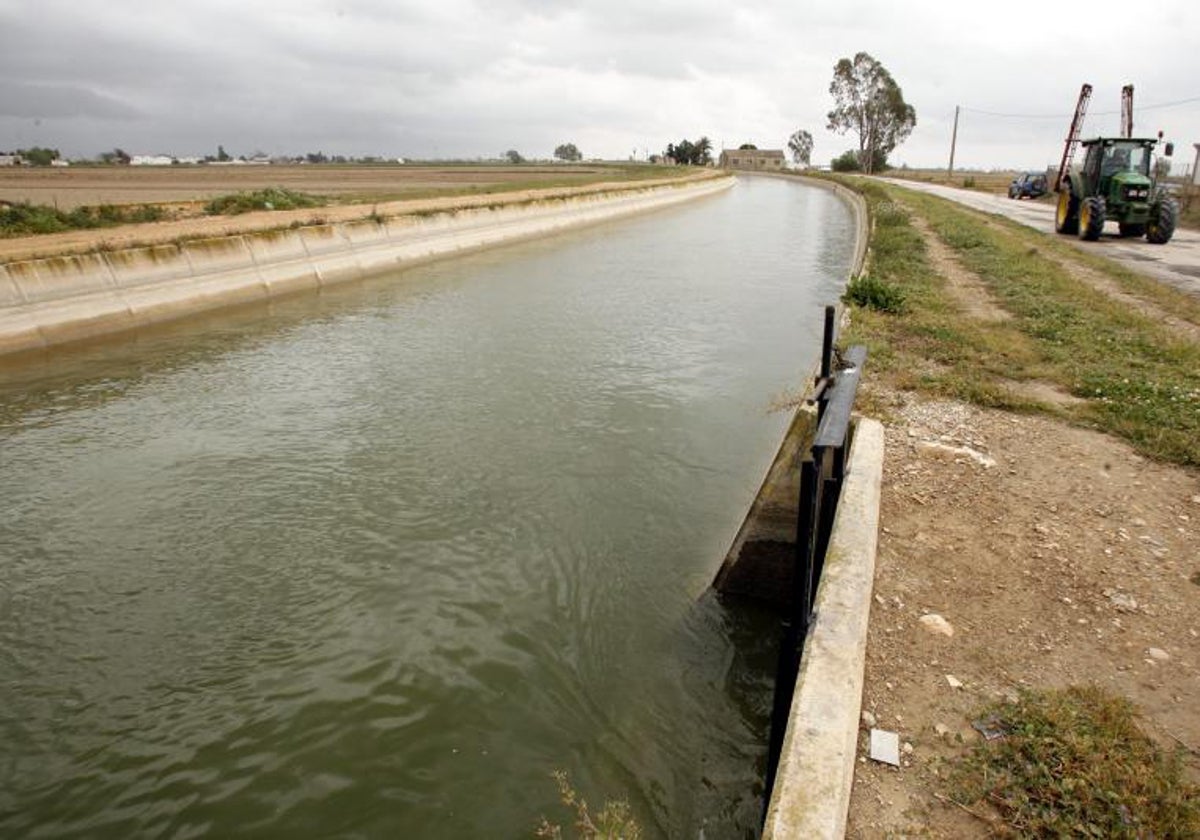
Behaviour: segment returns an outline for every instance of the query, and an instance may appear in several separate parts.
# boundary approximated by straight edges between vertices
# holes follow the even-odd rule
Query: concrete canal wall
[[[763,840],[836,840],[844,836],[856,757],[868,623],[876,553],[883,456],[883,428],[877,421],[861,418],[854,421],[853,443],[800,669],[790,705],[784,742],[763,828]],[[809,449],[815,429],[815,412],[801,405],[797,410],[776,456],[713,582],[720,592],[778,605],[788,599],[796,549],[800,464]],[[757,173],[750,177],[779,177],[830,190],[845,201],[855,218],[856,244],[848,280],[862,274],[868,266],[871,219],[864,197],[841,185],[821,179]],[[817,367],[812,368],[807,381],[814,382]]]
[[[528,201],[477,208],[258,232],[112,251],[12,262],[0,266],[0,354],[37,349],[162,322],[221,307],[251,302],[365,277],[412,264],[653,210],[727,189],[735,182],[731,177],[675,185],[628,189],[557,199]]]

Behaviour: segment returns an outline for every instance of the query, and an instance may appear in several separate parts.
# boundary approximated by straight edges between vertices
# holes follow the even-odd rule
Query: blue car
[[[1044,173],[1022,173],[1012,180],[1008,189],[1008,197],[1012,199],[1029,198],[1034,199],[1044,195],[1048,192],[1047,179]]]

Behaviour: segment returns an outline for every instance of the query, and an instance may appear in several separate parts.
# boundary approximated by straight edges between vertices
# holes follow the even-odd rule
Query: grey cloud
[[[588,148],[588,153],[623,155],[633,146],[653,149],[682,136],[782,138],[799,126],[816,134],[818,159],[827,159],[852,142],[824,132],[830,74],[837,58],[865,49],[885,63],[918,111],[918,128],[895,157],[913,164],[944,164],[954,104],[1034,112],[1069,110],[1082,79],[1043,43],[1015,45],[1007,33],[1022,16],[1080,29],[1075,67],[1090,66],[1087,43],[1098,43],[1099,23],[1047,8],[1037,0],[1008,0],[1002,14],[962,6],[950,14],[932,4],[898,5],[866,0],[813,4],[776,0],[710,2],[706,0],[317,0],[171,0],[112,0],[102,5],[63,0],[0,0],[0,148],[28,142],[37,116],[48,118],[36,133],[41,143],[90,154],[112,145],[158,151],[211,151],[217,142],[244,150],[297,151],[319,147],[327,152],[473,156],[515,147],[533,154],[567,138],[600,137],[613,148]],[[1188,38],[1200,17],[1185,0],[1163,0],[1160,19],[1173,22],[1156,37],[1156,50],[1119,63],[1098,62],[1097,101],[1107,103],[1126,80],[1138,85],[1139,103],[1186,98],[1200,64]],[[1004,124],[974,118],[961,125],[959,161],[1000,164],[1044,158],[1065,128],[1054,123]],[[1137,124],[1160,125],[1182,143],[1200,140],[1196,113],[1187,109],[1148,113]]]
[[[55,85],[37,84],[0,80],[0,116],[24,118],[46,118],[91,117],[124,120],[130,119],[140,115],[137,109],[117,99],[83,87],[68,85]]]

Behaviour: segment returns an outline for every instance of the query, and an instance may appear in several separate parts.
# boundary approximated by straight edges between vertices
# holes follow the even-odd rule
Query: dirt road
[[[1099,242],[1085,242],[1073,237],[1061,237],[1075,243],[1081,249],[1100,254],[1138,272],[1200,297],[1200,233],[1179,229],[1170,243],[1161,246],[1151,245],[1143,239],[1122,239],[1116,235],[1115,224],[1109,224],[1110,231]],[[1009,199],[1002,196],[907,180],[880,179],[895,185],[936,195],[983,212],[998,214],[1054,236],[1054,208],[1053,204]]]

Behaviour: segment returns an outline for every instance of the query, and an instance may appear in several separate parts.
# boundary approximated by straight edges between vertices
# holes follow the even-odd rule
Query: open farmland
[[[0,199],[9,199],[2,185],[19,182],[21,177],[68,176],[50,183],[80,186],[93,174],[115,180],[123,176],[147,180],[138,184],[145,187],[157,176],[160,187],[175,197],[148,204],[149,197],[121,206],[105,194],[105,205],[138,212],[146,208],[161,210],[160,221],[133,220],[129,223],[5,236],[0,229],[0,263],[11,261],[241,234],[246,232],[464,209],[632,188],[639,189],[718,176],[712,169],[635,165],[563,166],[381,167],[326,167],[316,166],[215,168],[211,173],[202,167],[148,169],[112,168],[0,171]],[[315,206],[263,209],[229,215],[207,214],[202,190],[209,189],[211,196],[262,191],[267,184],[320,198],[325,185],[345,190],[339,195],[324,193]],[[80,189],[75,206],[96,203],[97,195],[86,196]],[[280,183],[280,176],[306,174],[310,180]],[[209,182],[182,183],[197,176],[211,178]],[[374,182],[361,176],[374,171]],[[56,213],[42,205],[40,211]]]
[[[1014,171],[984,171],[957,170],[952,177],[948,177],[946,168],[940,169],[890,169],[884,174],[888,177],[970,189],[999,194],[1006,194],[1009,185],[1018,172]]]
[[[203,202],[224,194],[275,187],[330,197],[340,204],[579,185],[598,182],[667,176],[671,170],[665,167],[605,165],[439,166],[298,165],[240,166],[180,165],[159,167],[85,166],[65,168],[0,167],[0,200],[50,205],[66,211],[81,206],[157,203],[176,205]]]

